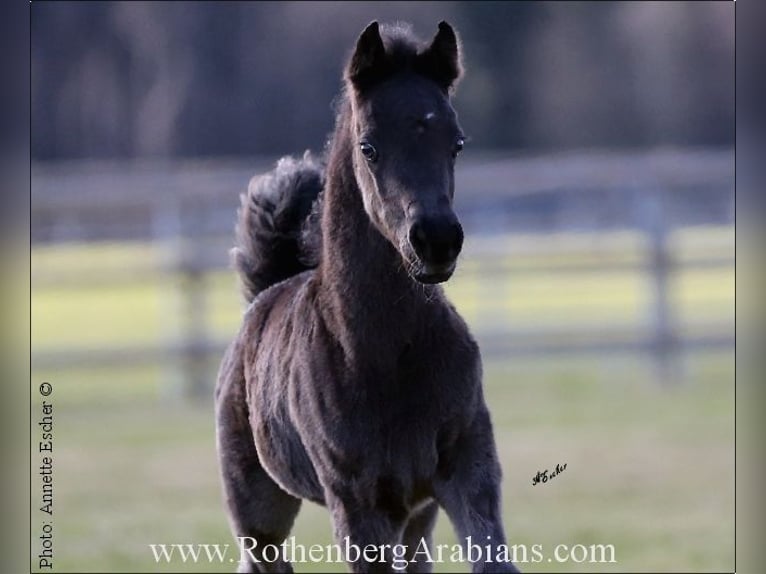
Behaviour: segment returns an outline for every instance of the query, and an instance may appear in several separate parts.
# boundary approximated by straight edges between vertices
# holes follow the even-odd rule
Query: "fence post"
[[[204,210],[199,206],[191,204],[188,211],[182,211],[182,230],[181,286],[183,299],[182,316],[181,349],[181,361],[184,378],[183,390],[186,395],[194,399],[205,397],[209,386],[207,312],[207,295],[205,283],[204,239],[205,215]]]
[[[668,226],[664,211],[662,191],[655,189],[652,193],[642,193],[639,209],[641,224],[647,236],[649,244],[649,271],[651,275],[652,293],[652,335],[649,345],[649,351],[653,358],[655,369],[655,377],[661,384],[666,385],[679,381],[682,375],[678,353],[678,340],[674,330],[674,321],[670,293],[670,284],[674,266],[667,246]]]
[[[205,266],[200,258],[203,251],[199,235],[204,214],[194,205],[185,211],[181,198],[174,196],[155,205],[153,214],[154,240],[158,243],[162,254],[163,278],[162,288],[164,294],[169,289],[168,297],[162,306],[163,316],[159,318],[164,331],[163,336],[165,347],[176,352],[162,361],[162,395],[169,400],[176,400],[183,397],[197,398],[205,395],[209,387],[207,357],[208,334],[206,321],[207,311],[207,300],[204,279]]]
[[[167,348],[173,348],[177,345],[183,331],[182,326],[176,318],[182,315],[182,289],[179,285],[179,276],[183,277],[182,272],[184,252],[183,236],[184,234],[180,200],[177,196],[169,194],[154,204],[152,210],[153,240],[160,256],[161,274],[160,287],[162,295],[160,325],[162,330],[160,343]],[[160,367],[161,374],[160,393],[163,398],[170,401],[180,398],[183,394],[186,376],[182,363],[177,356],[173,355],[162,361]]]

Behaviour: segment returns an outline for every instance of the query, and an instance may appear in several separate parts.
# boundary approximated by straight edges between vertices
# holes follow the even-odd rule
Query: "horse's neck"
[[[324,194],[322,220],[322,252],[318,272],[321,285],[323,303],[329,308],[323,310],[348,345],[353,345],[355,340],[367,345],[374,344],[376,339],[385,339],[385,348],[406,340],[417,326],[428,301],[428,294],[437,289],[416,284],[407,274],[398,251],[374,228],[365,211],[353,171],[349,148],[340,161],[331,160]]]

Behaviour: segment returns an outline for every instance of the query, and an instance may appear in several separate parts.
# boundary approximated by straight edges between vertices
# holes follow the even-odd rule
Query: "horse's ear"
[[[353,54],[346,70],[346,77],[357,88],[362,87],[373,79],[385,68],[385,49],[380,34],[378,21],[372,21],[365,29],[359,37]]]
[[[422,72],[430,77],[446,90],[456,84],[462,73],[460,48],[457,36],[451,25],[442,20],[438,27],[438,31],[428,48],[424,50],[420,56]]]

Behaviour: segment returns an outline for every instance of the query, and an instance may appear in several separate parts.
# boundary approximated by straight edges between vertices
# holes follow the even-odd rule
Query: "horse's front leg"
[[[337,497],[328,497],[328,506],[331,511],[334,529],[334,537],[343,553],[348,552],[344,557],[348,562],[351,573],[376,573],[381,572],[390,573],[395,571],[392,567],[392,549],[400,540],[405,521],[393,518],[384,508],[371,508],[354,500],[342,500]]]
[[[461,544],[467,550],[469,541],[474,550],[473,555],[466,553],[474,573],[495,572],[519,572],[507,556],[508,551],[501,516],[501,470],[498,460],[489,415],[484,406],[472,426],[456,438],[454,442],[439,455],[440,475],[434,485],[436,498],[449,516]],[[489,545],[491,557],[486,551]]]

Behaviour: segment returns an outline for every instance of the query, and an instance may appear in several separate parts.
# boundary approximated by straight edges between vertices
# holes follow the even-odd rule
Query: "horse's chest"
[[[256,415],[253,420],[255,440],[262,463],[272,477],[282,488],[296,496],[324,503],[328,491],[374,507],[383,506],[394,512],[407,513],[431,495],[431,484],[437,468],[437,427],[433,418],[401,405],[394,409],[379,405],[375,408],[364,408],[341,416],[317,416],[307,403],[305,409],[293,409],[290,417],[286,412]]]
[[[439,440],[445,429],[453,427],[456,415],[469,401],[455,397],[453,376],[456,371],[446,364],[440,369],[424,368],[422,360],[415,360],[417,353],[407,353],[398,360],[371,368],[341,370],[331,368],[325,358],[326,353],[312,353],[310,360],[293,366],[287,374],[270,373],[259,378],[251,404],[256,443],[264,466],[283,488],[294,495],[319,501],[329,491],[345,491],[346,495],[373,505],[410,509],[428,496],[439,464]]]
[[[436,420],[424,413],[406,409],[391,410],[380,406],[378,412],[360,416],[344,435],[337,435],[319,448],[327,449],[317,457],[320,474],[326,487],[340,496],[355,500],[364,506],[386,508],[389,513],[407,513],[432,494],[431,486],[438,467],[437,432]]]
[[[422,380],[418,386],[413,380],[382,377],[360,392],[362,381],[352,382],[349,388],[354,390],[346,393],[345,389],[339,391],[336,413],[341,415],[341,421],[330,418],[321,423],[326,430],[326,435],[337,451],[345,453],[351,468],[357,467],[363,472],[386,474],[394,471],[415,481],[431,476],[436,466],[436,444],[439,431],[443,424],[443,410],[440,406],[438,397],[433,397]]]

